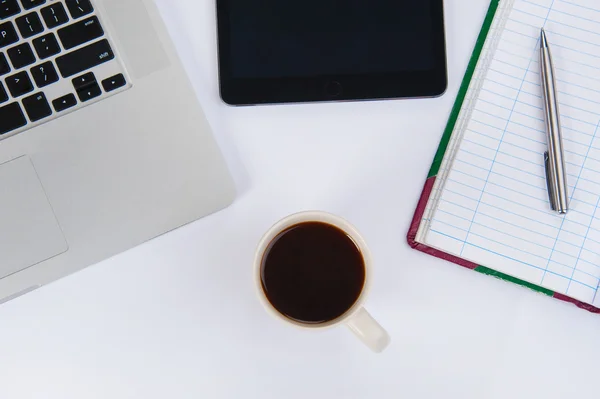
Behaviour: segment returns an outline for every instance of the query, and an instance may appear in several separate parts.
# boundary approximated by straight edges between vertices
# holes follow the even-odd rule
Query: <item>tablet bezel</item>
[[[328,75],[313,77],[243,79],[233,78],[230,45],[230,31],[229,4],[231,0],[216,0],[217,8],[220,95],[224,102],[231,105],[245,105],[336,101],[349,101],[406,98],[436,97],[442,95],[447,87],[447,65],[444,14],[443,0],[431,0],[432,10],[435,68],[427,71],[407,71],[385,74]]]

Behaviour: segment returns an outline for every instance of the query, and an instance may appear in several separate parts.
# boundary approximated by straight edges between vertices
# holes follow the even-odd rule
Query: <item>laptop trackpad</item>
[[[53,257],[66,251],[68,247],[61,230],[34,168],[29,158],[24,156],[0,165],[0,278],[14,273]]]

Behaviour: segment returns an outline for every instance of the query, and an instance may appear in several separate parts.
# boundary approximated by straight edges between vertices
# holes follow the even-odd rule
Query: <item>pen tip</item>
[[[541,28],[541,47],[548,47],[547,37],[546,36],[545,29],[543,28]]]

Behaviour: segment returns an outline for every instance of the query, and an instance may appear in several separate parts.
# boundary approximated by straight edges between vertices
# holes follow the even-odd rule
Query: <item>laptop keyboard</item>
[[[131,84],[123,66],[116,54],[92,0],[0,0],[0,140],[82,108],[130,88]]]

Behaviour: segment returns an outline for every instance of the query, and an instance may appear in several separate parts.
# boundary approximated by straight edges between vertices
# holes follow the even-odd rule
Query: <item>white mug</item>
[[[322,211],[309,211],[291,215],[279,221],[268,230],[262,238],[256,251],[254,262],[254,278],[257,291],[260,300],[268,312],[280,320],[304,329],[315,330],[329,328],[344,324],[366,345],[375,352],[380,353],[390,344],[390,336],[382,326],[368,313],[363,304],[370,290],[372,273],[372,260],[370,252],[364,240],[355,227],[345,220],[337,216]],[[352,307],[339,317],[324,323],[316,324],[307,324],[288,318],[275,309],[266,296],[261,281],[261,270],[264,256],[272,241],[282,232],[295,225],[308,222],[320,222],[334,226],[342,230],[352,239],[359,249],[363,258],[365,269],[365,279],[362,292]]]

